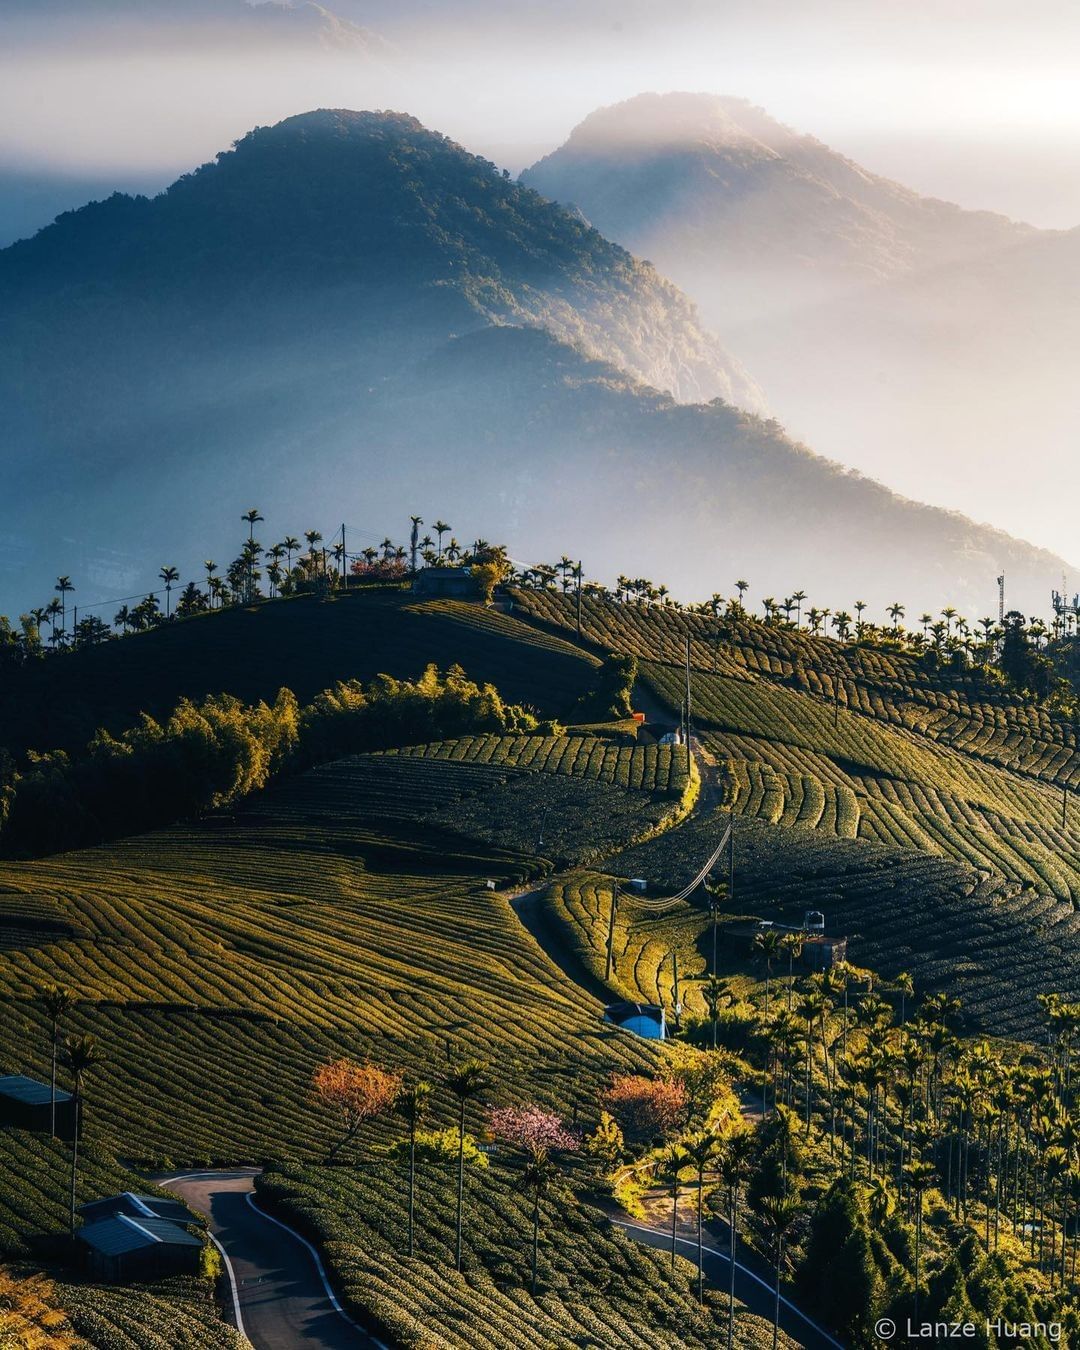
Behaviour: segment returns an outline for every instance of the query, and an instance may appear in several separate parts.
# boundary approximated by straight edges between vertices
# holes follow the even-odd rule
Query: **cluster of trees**
[[[9,759],[0,761],[0,848],[9,853],[33,854],[58,850],[146,829],[230,804],[265,786],[274,775],[355,752],[479,732],[552,731],[525,709],[505,702],[493,686],[472,682],[458,666],[441,673],[433,664],[414,682],[380,675],[366,685],[358,681],[340,682],[301,708],[293,692],[282,688],[273,703],[246,704],[232,695],[211,695],[197,703],[184,699],[163,723],[144,714],[137,726],[117,736],[99,730],[80,757],[59,751],[31,755],[18,769]]]
[[[753,946],[765,972],[764,997],[758,1006],[736,998],[728,981],[711,979],[705,992],[709,1014],[690,1034],[746,1052],[760,1066],[763,1125],[750,1191],[753,1211],[773,1225],[782,1204],[803,1247],[803,1291],[836,1328],[860,1343],[877,1317],[949,1316],[951,1309],[974,1306],[983,1315],[1035,1321],[1037,1311],[1008,1267],[1022,1253],[1050,1290],[1075,1291],[1080,1243],[1080,1113],[1072,1062],[1080,1026],[1080,1005],[1052,995],[1045,998],[1049,1051],[1046,1057],[1027,1056],[958,1035],[959,1001],[942,994],[927,995],[909,1017],[914,991],[908,975],[894,981],[891,1000],[876,994],[869,974],[842,963],[827,972],[795,976],[802,935],[763,930]],[[835,1179],[825,1203],[807,1208],[803,1155]],[[840,1252],[848,1266],[844,1280],[822,1283],[819,1268]],[[929,1215],[936,1230],[936,1264],[926,1270],[924,1222]]]
[[[419,534],[423,519],[412,515],[408,547],[388,538],[355,554],[346,548],[346,526],[341,526],[341,537],[328,544],[321,530],[309,529],[299,538],[290,534],[267,548],[255,538],[254,529],[264,518],[256,507],[241,516],[249,531],[237,556],[223,571],[213,559],[202,564],[206,577],[186,582],[174,606],[172,596],[182,579],[176,566],[163,564],[157,575],[163,586],[133,604],[122,603],[110,624],[95,614],[78,618],[78,606],[72,600],[77,588],[69,575],[58,576],[50,602],[21,616],[18,627],[0,617],[0,663],[20,661],[49,653],[97,645],[114,637],[147,631],[167,622],[237,605],[312,592],[323,594],[351,584],[398,583],[415,574],[420,565],[467,566],[477,571],[478,593],[489,599],[493,588],[513,572],[504,547],[479,539],[464,548],[453,535],[443,544],[452,527],[440,519],[432,526],[437,538]]]
[[[330,1164],[366,1123],[393,1110],[403,1119],[408,1135],[390,1155],[407,1158],[408,1214],[405,1255],[415,1255],[416,1180],[418,1162],[456,1158],[456,1215],[455,1266],[462,1269],[465,1213],[465,1170],[467,1162],[483,1167],[488,1163],[467,1131],[467,1108],[488,1094],[492,1086],[487,1064],[477,1059],[451,1065],[439,1084],[452,1103],[457,1122],[455,1132],[433,1132],[422,1129],[430,1117],[435,1086],[423,1079],[407,1083],[400,1073],[372,1064],[341,1059],[318,1066],[312,1082],[314,1101],[333,1115],[340,1127],[326,1158]],[[536,1294],[541,1204],[565,1156],[579,1149],[580,1141],[556,1113],[536,1104],[489,1109],[485,1115],[489,1135],[516,1150],[523,1159],[521,1182],[533,1196],[531,1286]]]
[[[18,627],[0,618],[0,665],[59,649],[89,647],[117,635],[144,631],[168,621],[231,606],[313,591],[325,593],[352,583],[401,583],[425,566],[469,566],[476,578],[478,595],[489,601],[498,585],[511,582],[525,588],[550,589],[629,604],[654,605],[709,614],[718,619],[749,621],[757,617],[745,602],[750,583],[738,579],[733,598],[716,593],[707,602],[683,607],[665,585],[620,574],[613,588],[585,578],[582,562],[563,555],[557,563],[538,563],[517,570],[502,547],[481,538],[464,547],[441,518],[422,536],[423,517],[412,515],[408,545],[389,538],[355,553],[347,550],[346,526],[330,545],[316,528],[264,548],[254,536],[254,527],[264,519],[256,507],[241,516],[249,531],[238,555],[222,573],[215,561],[207,560],[203,584],[188,580],[173,608],[172,592],[182,579],[174,566],[164,565],[158,573],[164,589],[116,612],[112,626],[93,615],[68,623],[69,600],[76,588],[69,575],[58,576],[50,603],[21,616]],[[848,641],[884,645],[919,653],[929,665],[999,673],[1017,690],[1073,708],[1077,699],[1061,654],[1076,641],[1079,606],[1054,593],[1051,624],[1011,611],[1000,624],[990,616],[972,624],[949,605],[937,616],[923,612],[916,627],[905,627],[905,606],[898,601],[886,607],[887,623],[866,619],[867,603],[857,599],[849,609],[806,605],[807,594],[799,589],[782,599],[763,597],[761,622]]]
[[[738,1115],[737,1104],[717,1057],[694,1053],[661,1076],[616,1075],[599,1095],[600,1120],[593,1132],[583,1134],[547,1107],[534,1102],[491,1107],[485,1100],[495,1087],[486,1062],[452,1063],[437,1085],[425,1080],[408,1081],[398,1072],[373,1064],[340,1059],[318,1066],[313,1077],[313,1099],[336,1123],[326,1162],[339,1159],[344,1148],[355,1141],[361,1127],[379,1117],[396,1113],[404,1122],[406,1136],[389,1150],[389,1158],[407,1165],[408,1221],[403,1251],[414,1256],[417,1167],[425,1162],[455,1163],[456,1203],[455,1265],[462,1269],[466,1164],[487,1168],[487,1158],[467,1128],[469,1107],[482,1107],[483,1134],[509,1151],[511,1162],[531,1200],[530,1287],[537,1294],[539,1242],[544,1200],[559,1177],[576,1162],[596,1165],[608,1172],[627,1158],[627,1141],[656,1143],[674,1129],[698,1141],[697,1157],[703,1170],[719,1156],[720,1140]],[[440,1090],[456,1120],[452,1131],[425,1130]]]

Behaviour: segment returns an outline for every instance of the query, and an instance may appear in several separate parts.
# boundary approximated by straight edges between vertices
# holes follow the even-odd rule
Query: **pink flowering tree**
[[[537,1105],[497,1107],[489,1112],[488,1123],[492,1134],[497,1138],[532,1155],[554,1151],[570,1151],[578,1148],[578,1137],[568,1130],[559,1116]]]
[[[525,1153],[527,1159],[522,1178],[524,1187],[533,1194],[532,1231],[531,1292],[536,1296],[538,1273],[538,1248],[541,1198],[549,1191],[557,1169],[551,1153],[573,1151],[579,1147],[579,1138],[568,1129],[558,1115],[537,1105],[497,1107],[489,1112],[488,1122],[491,1132],[495,1137]]]

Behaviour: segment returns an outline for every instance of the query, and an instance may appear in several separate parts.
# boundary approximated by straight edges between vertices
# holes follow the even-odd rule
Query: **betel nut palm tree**
[[[444,1086],[457,1101],[459,1109],[458,1130],[458,1163],[455,1256],[455,1268],[460,1271],[462,1267],[463,1233],[465,1122],[468,1103],[487,1091],[490,1085],[487,1072],[487,1066],[482,1060],[467,1060],[449,1071],[445,1077]]]

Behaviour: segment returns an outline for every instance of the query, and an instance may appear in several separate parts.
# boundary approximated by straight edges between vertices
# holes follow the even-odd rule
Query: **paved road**
[[[843,1350],[842,1343],[811,1321],[781,1295],[780,1328],[804,1350]],[[772,1322],[775,1305],[775,1290],[760,1276],[745,1267],[736,1259],[735,1297],[756,1314]],[[730,1253],[714,1244],[719,1240],[707,1234],[703,1261],[706,1279],[725,1292],[730,1287]],[[634,1240],[654,1248],[670,1251],[670,1232],[665,1232],[612,1216],[612,1220]],[[697,1256],[696,1238],[677,1238],[678,1254],[689,1259],[696,1266]]]
[[[210,1230],[227,1257],[234,1294],[231,1322],[237,1326],[237,1304],[241,1329],[257,1350],[385,1350],[381,1343],[360,1328],[338,1308],[329,1293],[315,1255],[301,1237],[257,1209],[253,1201],[255,1170],[249,1169],[215,1172],[195,1172],[155,1179],[179,1195],[195,1209],[209,1216]]]

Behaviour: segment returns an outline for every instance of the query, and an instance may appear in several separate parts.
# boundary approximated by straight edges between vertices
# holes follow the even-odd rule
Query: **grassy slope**
[[[325,603],[308,596],[204,615],[44,663],[19,674],[0,695],[0,745],[12,750],[81,747],[101,724],[114,732],[134,723],[142,710],[158,716],[171,710],[179,699],[229,691],[247,701],[272,698],[283,684],[305,701],[338,679],[368,679],[381,672],[414,679],[432,660],[444,668],[458,662],[474,680],[494,682],[508,700],[532,705],[545,715],[565,715],[589,680],[594,658],[560,639],[550,637],[509,616],[459,601],[416,601],[405,591],[353,592]]]

